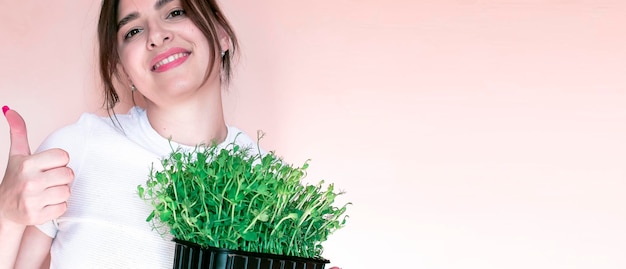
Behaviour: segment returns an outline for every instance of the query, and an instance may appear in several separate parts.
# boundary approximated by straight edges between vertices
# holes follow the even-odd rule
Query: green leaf
[[[244,240],[249,241],[258,241],[259,238],[257,233],[253,232],[246,232],[241,235]]]
[[[146,222],[150,222],[154,217],[155,215],[155,211],[151,211],[150,215],[146,218]]]
[[[139,197],[144,198],[144,190],[143,186],[140,185],[138,186],[137,187]]]
[[[262,222],[267,222],[269,219],[269,213],[268,215],[265,211],[263,212],[259,215],[258,216],[258,220]]]
[[[164,211],[159,214],[160,221],[163,222],[168,222],[171,217],[172,213],[172,211],[171,211],[167,210],[169,211]]]

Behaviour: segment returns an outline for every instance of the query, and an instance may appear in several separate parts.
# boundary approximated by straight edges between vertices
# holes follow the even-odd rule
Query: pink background
[[[222,2],[241,40],[243,54],[226,101],[227,121],[254,135],[259,128],[267,133],[261,145],[298,164],[311,157],[310,180],[326,179],[347,192],[342,201],[352,201],[348,226],[330,237],[324,255],[342,268],[472,268],[489,269],[512,268],[626,268],[626,2],[619,0],[448,0],[426,1],[392,0],[251,1],[231,0]],[[83,111],[100,112],[100,84],[95,78],[95,30],[100,1],[5,1],[0,1],[0,102],[20,111],[27,120],[33,148],[53,130],[76,119]],[[0,152],[8,152],[9,140],[7,124],[0,124]],[[6,163],[6,154],[0,154],[0,163]]]

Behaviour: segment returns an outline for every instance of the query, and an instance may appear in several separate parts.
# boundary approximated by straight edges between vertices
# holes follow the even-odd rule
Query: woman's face
[[[179,0],[121,0],[118,9],[119,16],[117,21],[119,28],[117,35],[118,50],[121,64],[129,79],[136,87],[151,103],[164,104],[193,96],[204,82],[211,58],[213,48],[202,33],[186,15]],[[207,83],[219,83],[219,77],[213,71]],[[213,70],[219,70],[216,64]]]

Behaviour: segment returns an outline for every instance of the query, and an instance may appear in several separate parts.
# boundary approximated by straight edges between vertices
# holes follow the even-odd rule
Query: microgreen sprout
[[[204,247],[217,247],[245,251],[313,258],[320,258],[323,250],[322,245],[334,231],[344,226],[348,217],[345,213],[349,203],[339,207],[334,206],[335,198],[344,192],[335,192],[333,183],[324,188],[324,181],[312,185],[303,183],[309,160],[299,167],[286,163],[273,152],[251,154],[251,149],[232,144],[222,148],[216,145],[196,147],[193,151],[187,152],[177,149],[161,161],[161,165],[158,170],[153,166],[146,184],[137,186],[139,196],[149,202],[154,209],[147,219],[160,232],[170,232],[175,238],[197,244]]]

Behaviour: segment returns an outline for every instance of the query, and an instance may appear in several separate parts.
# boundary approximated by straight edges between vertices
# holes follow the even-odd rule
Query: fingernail
[[[6,114],[6,112],[11,109],[9,107],[5,105],[5,106],[2,107],[3,114],[7,115]]]

